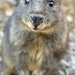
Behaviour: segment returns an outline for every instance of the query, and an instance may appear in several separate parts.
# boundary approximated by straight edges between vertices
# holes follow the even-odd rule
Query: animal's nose
[[[42,15],[38,15],[34,14],[36,15],[33,14],[29,17],[31,17],[31,21],[32,23],[35,27],[35,28],[43,22],[43,16]]]

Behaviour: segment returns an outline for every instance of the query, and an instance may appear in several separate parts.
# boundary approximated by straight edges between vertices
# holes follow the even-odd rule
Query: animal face
[[[19,14],[21,11],[21,16],[20,14],[21,18],[21,19],[25,27],[27,27],[27,29],[35,32],[50,32],[50,30],[54,30],[58,24],[60,19],[60,8],[61,0],[20,0],[20,2],[18,8],[20,7],[21,10],[19,11],[18,9]]]

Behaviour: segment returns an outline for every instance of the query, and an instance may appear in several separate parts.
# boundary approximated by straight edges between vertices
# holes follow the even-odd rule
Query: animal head
[[[36,32],[47,32],[45,33],[53,31],[59,24],[58,24],[61,18],[59,17],[61,17],[60,8],[61,0],[20,0],[17,11],[18,12],[17,15],[18,13],[21,18],[21,22],[22,21],[24,27],[25,27],[29,30]]]

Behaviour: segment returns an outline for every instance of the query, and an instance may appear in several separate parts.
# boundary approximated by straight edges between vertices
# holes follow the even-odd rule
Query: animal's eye
[[[25,4],[29,4],[30,0],[25,0]]]
[[[54,3],[54,1],[49,1],[48,4],[50,7],[53,7]]]

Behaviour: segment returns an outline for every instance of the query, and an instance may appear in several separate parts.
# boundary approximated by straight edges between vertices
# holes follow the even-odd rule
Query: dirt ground
[[[69,49],[64,59],[62,60],[61,61],[60,67],[59,71],[60,75],[75,75],[75,0],[61,0],[62,2],[61,3],[61,7],[64,12],[64,13],[66,17],[67,22],[69,29],[69,44],[68,42],[69,46]],[[18,3],[18,0],[0,0],[0,46],[1,44],[1,43],[3,35],[3,31],[2,31],[6,21],[7,20],[9,16],[11,16],[14,10]],[[2,64],[2,59],[0,55],[0,75],[3,75],[2,68],[1,70],[2,65],[1,62]],[[1,48],[0,50],[1,51]],[[1,55],[1,52],[0,53]]]
[[[70,27],[70,28],[74,28],[75,26],[75,0],[62,0],[62,6],[61,6],[66,15],[67,20],[68,24]]]

